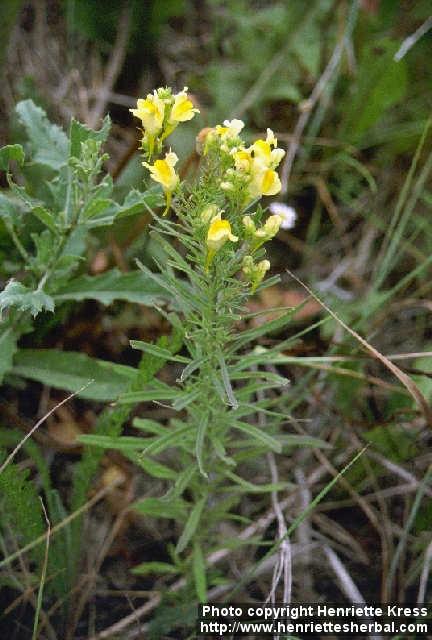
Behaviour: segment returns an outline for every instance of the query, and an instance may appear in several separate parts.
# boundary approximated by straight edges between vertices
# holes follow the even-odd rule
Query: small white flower
[[[277,202],[272,202],[269,207],[271,213],[275,215],[279,215],[282,219],[281,223],[280,228],[285,230],[290,229],[294,227],[297,219],[297,214],[294,208],[283,203]]]

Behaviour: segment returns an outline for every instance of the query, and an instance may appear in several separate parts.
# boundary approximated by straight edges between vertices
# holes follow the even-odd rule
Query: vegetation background
[[[97,130],[108,113],[113,125],[105,146],[110,158],[101,160],[114,181],[109,197],[110,224],[87,225],[73,287],[59,276],[52,294],[55,305],[22,289],[13,291],[35,316],[31,329],[14,315],[15,346],[0,340],[0,372],[5,375],[0,398],[0,444],[3,460],[38,421],[42,422],[1,475],[0,632],[9,638],[192,638],[198,600],[263,602],[272,595],[282,600],[289,582],[296,602],[429,601],[432,544],[430,401],[432,397],[431,271],[432,225],[431,67],[432,25],[429,0],[295,0],[290,2],[242,0],[130,0],[3,0],[0,11],[1,145],[24,144],[36,158],[19,172],[20,152],[7,156],[18,175],[15,201],[28,192],[22,208],[33,213],[16,223],[25,256],[37,244],[32,270],[44,277],[51,243],[40,229],[53,223],[41,203],[44,183],[60,170],[62,136],[26,99],[45,110],[50,121],[69,131],[71,117]],[[201,116],[172,135],[172,147],[185,158],[182,175],[192,175],[197,162],[195,139],[200,130],[229,118],[243,118],[251,140],[271,125],[287,154],[281,170],[282,192],[276,199],[297,212],[295,228],[280,231],[269,252],[273,275],[281,274],[281,281],[255,295],[250,311],[274,321],[274,307],[298,307],[290,324],[256,340],[264,348],[292,339],[270,370],[291,380],[288,388],[278,392],[278,407],[289,419],[290,448],[272,457],[258,454],[244,461],[237,516],[212,522],[221,545],[191,559],[194,582],[187,579],[188,564],[174,550],[182,529],[156,505],[142,500],[162,495],[171,476],[164,466],[143,469],[133,447],[89,447],[93,433],[138,436],[143,422],[168,420],[170,408],[148,401],[133,406],[108,404],[157,373],[162,383],[175,381],[180,369],[160,356],[181,349],[166,320],[155,309],[158,293],[136,268],[136,258],[152,269],[159,250],[148,231],[147,207],[160,205],[157,189],[142,195],[144,173],[137,150],[137,129],[128,109],[157,86],[188,87]],[[12,277],[25,283],[29,270],[15,241],[6,156],[0,158],[0,284],[4,290]],[[141,359],[128,343],[130,339],[156,343],[162,349]],[[338,474],[366,444],[368,448],[342,476]],[[294,522],[288,546],[281,541]],[[357,333],[378,351],[365,349]],[[70,392],[79,393],[57,408]],[[90,135],[77,127],[76,137]],[[54,532],[46,544],[47,526]],[[275,563],[287,573],[277,575]],[[134,379],[140,362],[141,379]]]

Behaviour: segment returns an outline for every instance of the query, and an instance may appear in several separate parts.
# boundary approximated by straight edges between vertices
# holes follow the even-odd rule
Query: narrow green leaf
[[[159,385],[154,388],[141,391],[131,392],[127,392],[120,396],[117,403],[124,404],[134,404],[140,402],[146,402],[166,400],[171,400],[177,398],[180,394],[178,390],[170,388],[168,385]]]
[[[202,366],[202,365],[206,360],[206,358],[198,358],[200,359],[195,359],[190,362],[183,370],[180,377],[179,381],[184,382],[191,374]]]
[[[153,477],[162,479],[175,480],[178,476],[178,472],[158,462],[140,454],[131,453],[126,456],[140,467],[149,475]]]
[[[148,455],[160,453],[167,448],[181,444],[184,439],[183,436],[193,431],[194,427],[193,425],[185,425],[174,430],[168,429],[166,435],[156,438],[151,444],[144,448],[143,453]]]
[[[131,569],[131,573],[137,575],[145,575],[154,574],[158,575],[165,574],[175,574],[179,573],[179,569],[174,565],[168,563],[162,562],[153,561],[149,562],[144,562],[136,566]]]
[[[184,529],[180,537],[176,546],[176,552],[180,553],[184,550],[195,533],[199,523],[201,516],[203,510],[206,503],[207,498],[203,497],[194,505],[190,513]]]
[[[234,346],[236,350],[245,344],[257,339],[257,338],[275,331],[279,331],[292,321],[294,315],[301,310],[308,301],[307,298],[298,305],[292,308],[281,316],[273,320],[271,320],[251,329],[246,330],[240,333],[235,337]]]
[[[166,428],[157,422],[153,420],[149,419],[143,419],[138,417],[133,419],[133,426],[136,428],[149,433],[157,435],[164,435],[166,432]]]
[[[120,436],[122,437],[103,435],[85,434],[78,436],[77,440],[85,444],[99,447],[105,449],[112,449],[120,451],[126,451],[133,450],[131,451],[142,450],[145,443],[145,439],[131,436]]]
[[[188,393],[183,392],[179,392],[172,405],[172,407],[177,411],[181,411],[196,400],[200,395],[200,389],[196,388]]]
[[[292,434],[283,434],[276,437],[283,447],[311,447],[325,449],[329,449],[333,447],[330,444],[318,438],[312,436]]]
[[[160,518],[165,518],[183,521],[186,516],[187,503],[179,498],[169,501],[164,501],[158,498],[148,497],[134,503],[133,509],[144,515]]]
[[[133,348],[165,359],[182,363],[189,363],[190,359],[185,357],[172,355],[168,349],[162,348],[155,344],[148,343],[143,341],[135,340],[130,340],[130,344]]]
[[[193,477],[195,476],[197,468],[193,465],[189,465],[186,469],[178,474],[174,486],[160,499],[165,500],[170,500],[174,498],[180,497],[189,485]]]
[[[239,405],[237,400],[235,397],[233,389],[230,380],[227,368],[222,354],[220,354],[218,358],[219,365],[221,373],[222,380],[229,404],[233,409],[237,409]]]
[[[250,424],[239,421],[233,421],[232,424],[233,427],[249,435],[267,447],[278,453],[282,451],[281,443],[271,436],[267,434],[264,430],[258,428]]]
[[[205,603],[207,600],[207,589],[206,568],[205,561],[201,546],[197,541],[194,545],[192,563],[195,587],[198,599],[200,603]]]
[[[255,493],[266,493],[276,491],[286,490],[289,486],[293,485],[290,483],[284,482],[264,484],[261,485],[255,484],[244,479],[228,470],[225,471],[225,476],[231,479],[234,483],[238,485],[244,490],[248,492]],[[232,490],[232,487],[228,487],[227,490]]]
[[[201,418],[199,422],[197,430],[195,451],[200,472],[205,478],[208,478],[208,474],[206,472],[204,468],[203,459],[203,452],[206,432],[207,430],[209,417],[208,414],[204,414]]]

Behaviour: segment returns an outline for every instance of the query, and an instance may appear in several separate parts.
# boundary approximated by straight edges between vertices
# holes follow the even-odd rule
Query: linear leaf
[[[130,450],[134,451],[142,449],[145,443],[145,439],[131,436],[124,436],[120,437],[114,436],[97,435],[89,434],[85,434],[78,436],[77,440],[85,444],[95,446],[106,449],[112,449],[122,451],[126,451]]]
[[[226,470],[225,473],[226,477],[230,478],[233,482],[243,488],[245,491],[253,493],[266,493],[275,491],[279,491],[287,489],[290,484],[286,482],[282,482],[258,485],[248,481],[235,474],[228,470]],[[234,489],[231,487],[226,488],[230,491]]]
[[[133,419],[133,426],[136,428],[149,433],[157,435],[162,435],[166,432],[166,428],[161,425],[157,422],[153,420],[149,419],[143,419],[138,417]]]
[[[187,503],[179,498],[169,501],[164,501],[159,498],[148,497],[134,503],[133,509],[144,515],[148,515],[154,517],[173,519],[183,521],[186,516]]]
[[[152,388],[134,392],[127,392],[120,396],[118,400],[118,404],[125,404],[166,400],[171,400],[179,397],[181,393],[179,390],[173,389],[162,383]]]
[[[198,425],[196,439],[196,444],[195,449],[198,465],[201,473],[204,477],[208,478],[208,474],[205,472],[203,462],[203,453],[205,437],[208,425],[208,414],[204,414],[201,418]]]
[[[194,545],[192,563],[195,587],[199,602],[204,604],[207,600],[207,590],[206,567],[205,561],[201,546],[197,541]]]
[[[244,422],[238,421],[233,421],[232,424],[233,427],[249,435],[267,447],[278,453],[282,452],[282,447],[279,441],[268,434],[264,431],[250,424]]]
[[[185,357],[172,355],[172,353],[167,349],[158,346],[158,345],[138,340],[130,340],[130,345],[135,349],[160,357],[170,360],[183,363],[189,363],[190,359]]]
[[[165,574],[175,574],[179,572],[178,567],[164,562],[151,561],[149,562],[144,562],[136,566],[131,569],[131,573],[137,575],[143,575],[154,574],[158,575]]]
[[[203,497],[195,504],[190,513],[184,529],[180,537],[176,546],[176,552],[181,553],[186,547],[193,536],[198,526],[201,516],[203,510],[206,503],[207,498]]]
[[[129,459],[139,466],[149,475],[156,478],[174,480],[178,477],[178,471],[172,469],[160,463],[145,456],[131,452],[131,453],[126,454]]]
[[[160,453],[167,448],[180,444],[184,440],[183,436],[190,432],[194,429],[194,425],[185,425],[174,430],[169,429],[167,434],[156,439],[149,445],[144,449],[143,454],[147,454],[147,455]]]

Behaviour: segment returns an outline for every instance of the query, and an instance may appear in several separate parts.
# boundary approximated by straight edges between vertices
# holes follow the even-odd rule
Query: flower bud
[[[200,216],[201,221],[205,224],[207,224],[214,218],[216,218],[219,210],[217,205],[215,204],[209,204],[201,211]]]

